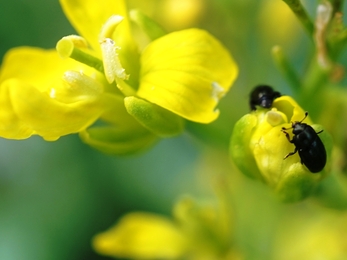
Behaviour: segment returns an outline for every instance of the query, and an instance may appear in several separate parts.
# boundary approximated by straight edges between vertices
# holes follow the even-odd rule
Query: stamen
[[[94,98],[100,95],[103,91],[103,86],[97,81],[90,77],[86,75],[81,71],[80,72],[74,71],[66,71],[63,75],[63,79],[66,84],[58,85],[60,87],[52,87],[49,92],[50,97],[56,99],[65,103],[71,103],[91,98]]]
[[[100,44],[104,66],[105,76],[107,80],[110,84],[115,81],[116,78],[123,79],[128,79],[129,76],[126,74],[120,62],[117,51],[118,50],[120,49],[111,38],[105,38]]]
[[[78,71],[80,72],[74,71],[66,71],[63,75],[63,79],[70,84],[70,85],[73,89],[77,90],[82,93],[88,95],[97,95],[102,93],[103,89],[102,85],[97,81],[90,77],[84,74],[83,71]]]
[[[112,39],[113,34],[116,28],[123,19],[123,17],[118,15],[114,15],[109,18],[103,26],[99,35],[99,40],[102,53],[102,56],[105,76],[107,80],[110,84],[118,78],[123,80],[128,79],[128,75],[125,73],[125,69],[122,67],[117,51],[120,49]]]

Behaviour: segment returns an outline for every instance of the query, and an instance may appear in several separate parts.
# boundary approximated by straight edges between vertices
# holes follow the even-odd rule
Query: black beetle
[[[251,110],[256,110],[256,106],[259,106],[265,108],[269,108],[271,107],[274,100],[282,95],[278,92],[273,90],[271,86],[265,85],[257,85],[252,91],[250,95],[250,106]]]
[[[294,154],[298,152],[301,159],[301,163],[305,165],[312,173],[316,173],[322,171],[325,166],[326,162],[326,151],[324,145],[318,135],[324,130],[316,132],[311,126],[302,122],[308,115],[307,111],[304,118],[300,121],[292,122],[292,127],[288,128],[282,128],[283,134],[284,132],[289,142],[295,144],[295,150],[284,157],[285,159]],[[294,134],[293,138],[291,141],[289,135],[285,130],[288,130],[293,129],[292,133]]]

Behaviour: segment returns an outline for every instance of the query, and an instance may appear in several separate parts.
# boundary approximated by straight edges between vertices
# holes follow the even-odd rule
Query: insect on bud
[[[329,167],[329,161],[332,145],[331,137],[320,125],[312,125],[311,121],[300,106],[290,96],[281,96],[270,100],[273,101],[271,108],[265,108],[258,104],[258,109],[254,110],[240,119],[235,125],[231,139],[230,148],[231,157],[239,169],[247,176],[261,180],[273,189],[282,201],[286,201],[291,202],[300,200],[308,196],[311,192],[316,184],[325,176]],[[292,133],[285,131],[293,128]],[[305,119],[306,123],[302,123]],[[287,126],[291,123],[291,127]]]

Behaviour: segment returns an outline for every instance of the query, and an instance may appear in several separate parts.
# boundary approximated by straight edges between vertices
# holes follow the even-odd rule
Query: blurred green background
[[[85,145],[75,136],[67,136],[55,142],[46,142],[37,136],[24,141],[0,140],[0,259],[8,260],[85,259],[110,259],[94,253],[91,247],[91,238],[96,234],[110,227],[124,213],[136,210],[170,214],[172,206],[181,194],[189,193],[197,197],[209,196],[213,189],[213,179],[226,172],[232,175],[234,206],[239,225],[236,231],[240,247],[248,253],[248,259],[270,259],[271,237],[279,220],[288,213],[301,207],[281,205],[274,200],[261,185],[246,179],[229,164],[227,150],[232,129],[236,121],[248,111],[248,94],[256,84],[270,84],[283,93],[291,94],[289,87],[275,67],[271,57],[271,47],[280,44],[299,73],[307,66],[308,58],[312,51],[312,44],[303,29],[281,0],[189,0],[194,8],[173,8],[182,1],[172,0],[157,0],[139,1],[131,0],[128,5],[139,8],[163,25],[168,31],[194,27],[206,29],[225,44],[239,65],[240,73],[236,83],[220,104],[221,115],[217,121],[208,126],[189,123],[187,132],[179,137],[163,140],[150,150],[142,154],[128,157],[113,157],[102,154]],[[54,48],[56,42],[63,36],[75,33],[61,10],[58,0],[18,0],[8,1],[0,0],[0,58],[10,48],[23,45]],[[316,1],[304,1],[309,12],[313,17]]]

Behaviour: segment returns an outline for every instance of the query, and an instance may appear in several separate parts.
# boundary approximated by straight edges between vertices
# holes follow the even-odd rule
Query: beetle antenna
[[[308,112],[306,110],[304,118],[298,123],[300,123],[304,121],[308,115]]]
[[[308,115],[308,113],[306,110],[304,118],[300,121],[298,122],[299,121],[293,122],[292,123],[291,121],[292,127],[288,128],[282,127],[282,132],[284,130],[288,130],[293,128],[296,123],[301,123],[305,120]]]

